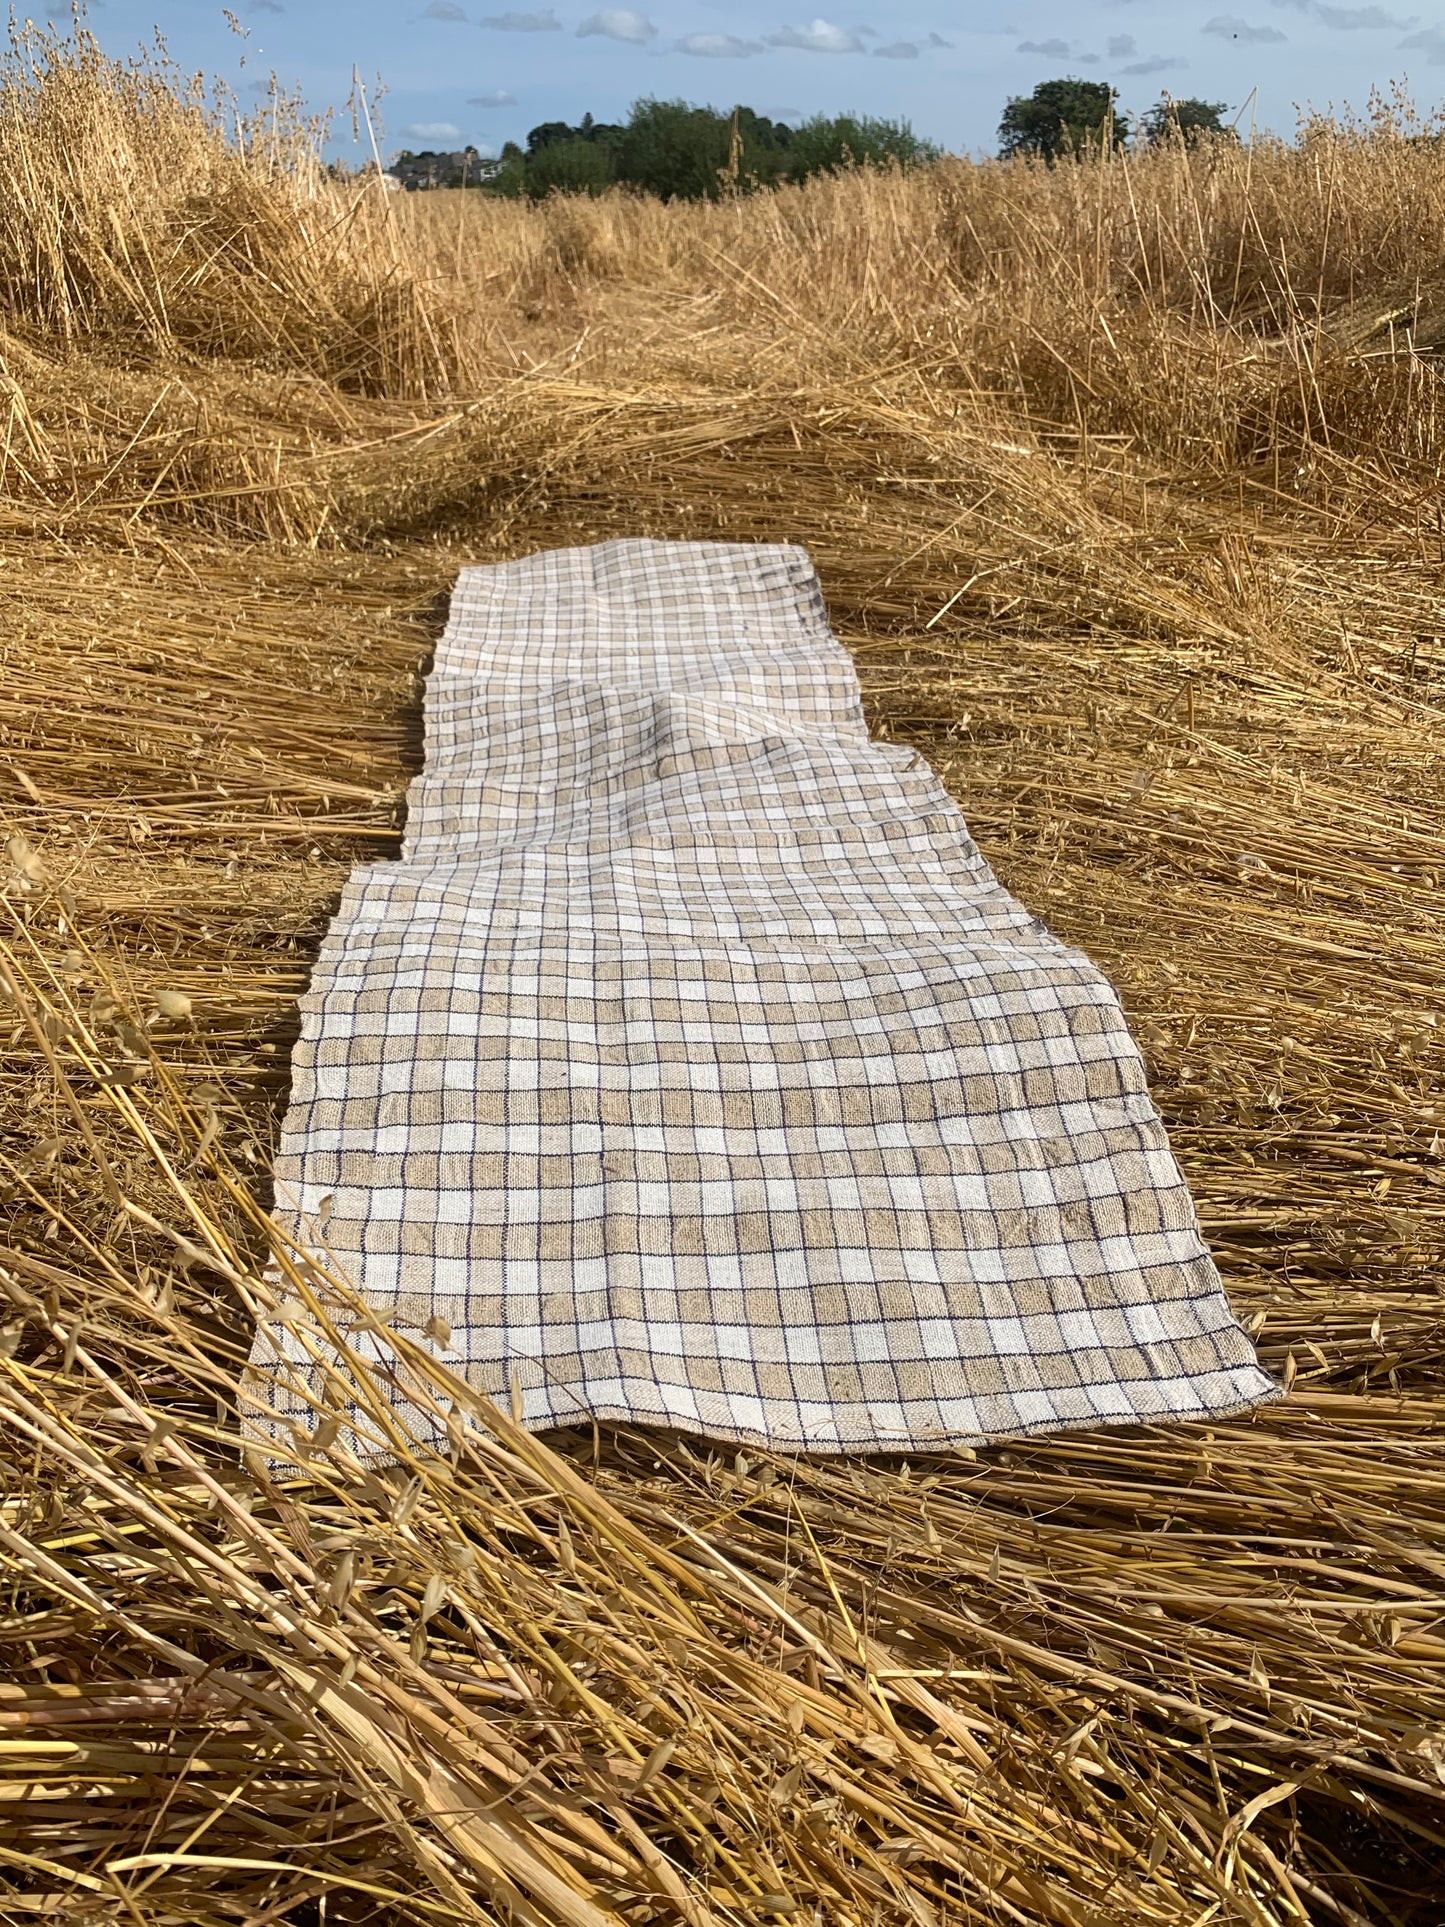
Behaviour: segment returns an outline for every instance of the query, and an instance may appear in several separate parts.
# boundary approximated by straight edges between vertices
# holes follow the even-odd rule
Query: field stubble
[[[201,101],[79,47],[29,39],[0,89],[1,785],[8,822],[0,1155],[6,1480],[0,1710],[0,1912],[122,1922],[710,1921],[1409,1924],[1438,1919],[1445,1851],[1445,1536],[1441,927],[1445,657],[1434,266],[1445,198],[1434,153],[1397,120],[1309,131],[1297,148],[1209,149],[1051,172],[948,164],[701,208],[346,193],[309,172],[279,113],[240,157]],[[1118,983],[1233,1299],[1292,1396],[1247,1421],[1061,1438],[908,1463],[779,1458],[634,1431],[533,1440],[417,1354],[454,1441],[450,1455],[367,1474],[319,1411],[302,1478],[278,1481],[237,1454],[235,1380],[265,1283],[267,1167],[309,955],[350,864],[391,853],[418,743],[418,679],[458,564],[627,532],[804,542],[862,675],[875,727],[936,763],[1006,883]],[[336,1291],[281,1251],[287,1289],[327,1320]]]

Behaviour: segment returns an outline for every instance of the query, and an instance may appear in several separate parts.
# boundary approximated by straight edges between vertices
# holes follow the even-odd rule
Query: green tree
[[[526,156],[520,145],[514,141],[507,141],[496,160],[484,167],[480,184],[485,190],[502,197],[516,199],[527,193],[527,167]]]
[[[738,140],[738,185],[745,190],[775,184],[788,173],[795,132],[787,123],[759,115],[751,108],[740,106],[735,110]],[[728,127],[731,142],[732,120],[729,116]]]
[[[682,100],[645,99],[634,104],[619,149],[619,174],[628,185],[661,198],[697,199],[714,197],[719,191],[719,173],[727,164],[730,148],[729,123],[713,109],[693,106]]]
[[[618,177],[633,188],[667,199],[719,198],[734,155],[734,117],[737,137],[737,186],[746,189],[775,182],[784,169],[788,130],[740,106],[734,115],[676,100],[646,99],[635,103],[618,147]]]
[[[571,124],[561,121],[542,123],[530,130],[527,136],[527,154],[529,158],[535,155],[547,146],[571,140],[576,136]]]
[[[905,167],[938,159],[939,148],[915,135],[908,121],[847,114],[831,118],[818,116],[802,123],[791,135],[788,177],[797,181],[822,172],[835,172],[859,165],[885,166],[893,162]]]
[[[1140,135],[1151,148],[1181,140],[1188,145],[1202,138],[1216,137],[1236,139],[1233,129],[1225,126],[1221,117],[1227,110],[1226,103],[1211,103],[1195,98],[1174,99],[1166,94],[1139,119]]]
[[[1004,158],[1031,156],[1051,162],[1108,144],[1117,150],[1125,145],[1125,134],[1115,114],[1116,91],[1108,84],[1069,77],[1040,83],[1029,96],[1009,99],[999,126],[1000,152]]]
[[[614,153],[607,143],[586,138],[570,130],[566,137],[545,140],[528,158],[525,167],[526,193],[534,199],[542,199],[552,192],[600,194],[618,179]]]

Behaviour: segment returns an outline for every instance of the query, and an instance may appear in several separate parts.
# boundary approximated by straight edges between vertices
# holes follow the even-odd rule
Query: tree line
[[[741,106],[728,113],[684,102],[649,99],[635,103],[625,123],[598,122],[589,113],[575,126],[562,121],[545,122],[529,131],[525,147],[510,141],[495,159],[481,158],[473,148],[450,154],[401,152],[388,170],[407,186],[470,186],[498,195],[539,199],[558,191],[596,194],[616,185],[667,199],[717,199],[730,192],[748,192],[862,165],[915,165],[939,158],[941,149],[915,135],[907,122],[861,115],[817,116],[793,126]]]
[[[525,146],[509,141],[497,157],[483,157],[474,146],[453,152],[402,150],[387,171],[407,188],[467,187],[506,197],[541,199],[555,192],[598,194],[615,186],[667,199],[712,200],[861,166],[916,166],[940,158],[938,146],[914,134],[909,122],[862,115],[816,116],[794,126],[739,105],[729,113],[679,100],[644,99],[634,104],[625,123],[545,121],[528,132]],[[1030,95],[1009,100],[999,127],[1000,153],[1005,158],[1036,158],[1051,164],[1065,158],[1125,148],[1132,129],[1117,113],[1117,92],[1107,83],[1068,78],[1041,83]],[[1164,97],[1134,127],[1131,138],[1146,145],[1228,136],[1222,103]]]

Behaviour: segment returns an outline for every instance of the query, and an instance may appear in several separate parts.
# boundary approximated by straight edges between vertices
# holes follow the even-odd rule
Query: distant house
[[[386,172],[402,188],[408,191],[475,186],[493,170],[495,164],[484,159],[475,147],[469,145],[464,150],[447,152],[429,150],[417,153],[405,149],[395,156]]]

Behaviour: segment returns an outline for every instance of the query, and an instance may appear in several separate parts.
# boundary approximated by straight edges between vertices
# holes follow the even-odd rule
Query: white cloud
[[[452,23],[466,21],[467,16],[463,8],[455,4],[453,0],[430,0],[430,4],[423,11],[422,18],[436,21]]]
[[[837,26],[820,17],[815,17],[807,27],[786,26],[768,37],[769,45],[818,53],[839,54],[862,52],[862,42],[856,33]]]
[[[710,33],[691,33],[680,38],[676,44],[677,50],[685,54],[707,58],[744,58],[762,52],[763,48],[760,42],[744,40],[730,34]]]
[[[285,10],[278,0],[252,0],[247,10],[253,14],[260,13],[278,15],[283,14]],[[53,11],[60,12],[62,8],[56,7]],[[94,6],[95,0],[91,0],[91,5]],[[64,11],[70,11],[67,7]]]
[[[508,11],[499,15],[482,17],[479,23],[483,28],[503,31],[524,32],[561,31],[561,24],[552,8],[548,8],[538,12]]]
[[[1374,5],[1353,9],[1319,5],[1313,9],[1314,16],[1329,28],[1345,31],[1360,30],[1398,30],[1415,26],[1418,16],[1397,17]]]
[[[626,8],[606,8],[590,16],[576,28],[577,37],[600,36],[631,44],[644,44],[656,36],[657,30],[645,13]]]
[[[872,49],[875,57],[894,59],[917,59],[920,51],[918,44],[910,41],[901,40]]]
[[[1181,58],[1156,55],[1147,57],[1124,66],[1121,73],[1130,76],[1145,76],[1186,67],[1188,62]]]
[[[1137,52],[1137,45],[1132,35],[1123,34],[1109,37],[1107,48],[1110,59],[1124,59],[1134,56]]]
[[[1071,51],[1070,43],[1056,37],[1041,41],[1029,40],[1019,43],[1016,52],[1062,59],[1068,57]]]
[[[1401,17],[1390,14],[1378,5],[1347,8],[1324,3],[1320,0],[1271,0],[1274,6],[1299,12],[1315,19],[1328,28],[1339,31],[1382,30],[1401,31],[1415,26],[1417,17]]]
[[[1400,43],[1401,49],[1423,52],[1428,65],[1445,66],[1445,31],[1439,28],[1431,28],[1414,33]]]
[[[508,107],[517,105],[516,96],[508,90],[499,88],[477,97],[472,97],[467,103],[473,106],[487,109]]]
[[[431,143],[457,141],[461,139],[461,129],[449,122],[418,122],[405,127],[401,131],[404,138]]]
[[[1235,16],[1219,15],[1208,20],[1201,29],[1202,34],[1254,44],[1283,43],[1288,37],[1277,28],[1253,24]]]

